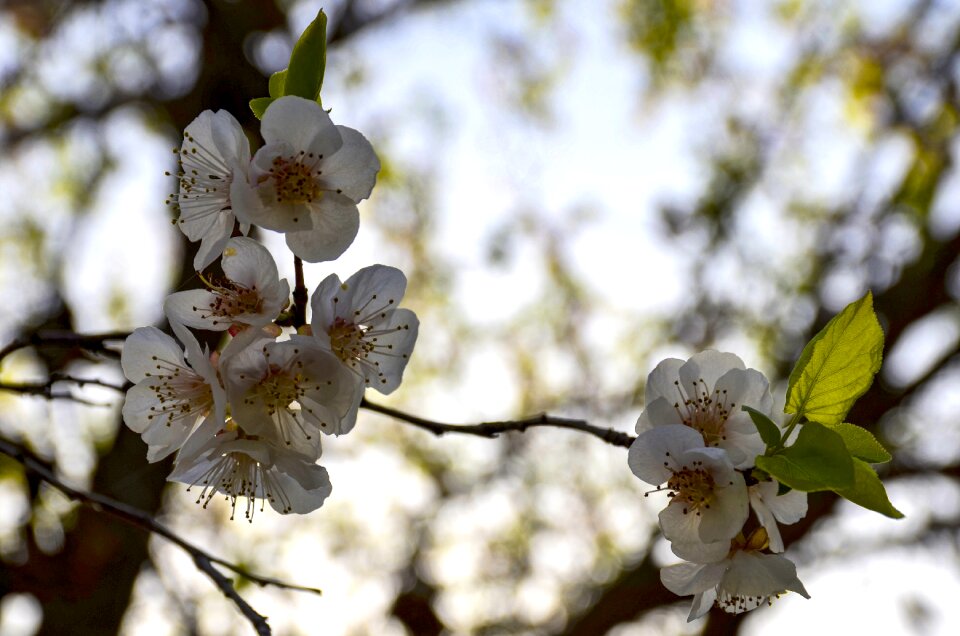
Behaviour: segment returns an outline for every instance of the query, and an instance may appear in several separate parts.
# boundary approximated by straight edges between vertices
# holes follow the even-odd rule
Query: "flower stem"
[[[293,309],[293,326],[297,329],[306,324],[306,311],[308,299],[308,292],[304,280],[303,263],[300,257],[294,256],[295,282],[295,287],[293,293],[294,306]]]

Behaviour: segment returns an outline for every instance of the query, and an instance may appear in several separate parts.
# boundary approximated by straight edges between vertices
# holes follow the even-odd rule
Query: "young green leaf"
[[[853,460],[840,435],[821,425],[811,422],[802,426],[794,444],[771,456],[759,456],[756,461],[757,467],[767,472],[779,482],[798,490],[809,492],[851,487],[854,483]]]
[[[743,406],[742,410],[747,412],[750,416],[767,448],[772,448],[777,446],[780,442],[781,436],[779,428],[767,415],[749,406]]]
[[[870,432],[859,426],[848,423],[829,424],[827,427],[839,434],[843,439],[848,450],[852,456],[870,463],[883,463],[888,462],[893,458],[890,454]]]
[[[250,100],[249,104],[252,111],[258,119],[262,119],[264,112],[275,99],[272,97],[263,97]]]
[[[891,504],[882,483],[873,468],[867,463],[859,459],[853,459],[854,473],[854,482],[852,486],[846,488],[834,489],[837,494],[863,507],[880,513],[892,518],[901,518],[905,516]]]
[[[269,80],[269,96],[273,98],[278,98],[285,95],[285,83],[287,72],[286,68],[283,70],[279,71],[272,74]]]
[[[858,397],[868,389],[881,365],[884,336],[873,309],[872,296],[869,291],[863,298],[849,305],[829,322],[806,346],[790,375],[785,412],[806,416],[810,420],[828,424],[840,423]]]
[[[321,9],[316,18],[305,30],[295,45],[292,52],[284,83],[284,94],[298,96],[318,102],[324,77],[326,56],[326,33],[327,17]]]

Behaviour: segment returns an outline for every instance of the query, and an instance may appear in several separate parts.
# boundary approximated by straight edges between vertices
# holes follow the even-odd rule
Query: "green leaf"
[[[837,315],[807,344],[790,376],[785,412],[805,416],[811,420],[826,424],[841,423],[854,402],[869,388],[881,364],[884,335],[874,312],[872,302],[872,295],[869,291],[863,298],[849,305]]]
[[[757,467],[767,472],[778,481],[794,489],[809,492],[851,487],[854,483],[853,460],[840,435],[822,425],[810,422],[802,426],[794,444],[771,456],[759,456],[756,461]]]
[[[283,70],[279,71],[272,74],[269,80],[269,96],[273,98],[278,98],[285,95],[285,83],[287,72],[286,68]]]
[[[324,77],[326,54],[326,33],[327,17],[321,9],[316,18],[305,30],[295,45],[291,54],[289,65],[285,79],[284,95],[294,95],[312,100],[318,101]]]
[[[888,462],[893,458],[889,453],[871,433],[862,427],[848,423],[826,425],[832,430],[839,434],[843,439],[848,450],[852,456],[870,463],[883,463]]]
[[[261,119],[267,107],[276,99],[272,97],[262,97],[250,100],[249,105],[254,114],[259,119]]]
[[[854,482],[852,486],[835,490],[836,493],[856,504],[868,509],[878,512],[892,518],[901,518],[905,516],[891,504],[883,485],[873,468],[865,461],[858,459],[853,459],[854,473]]]
[[[779,427],[765,414],[749,406],[743,406],[742,410],[747,412],[753,421],[762,439],[768,448],[772,448],[778,446],[780,442],[781,436]]]

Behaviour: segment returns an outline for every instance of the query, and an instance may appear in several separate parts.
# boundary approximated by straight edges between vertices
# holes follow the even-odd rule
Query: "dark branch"
[[[305,284],[303,269],[303,263],[299,256],[294,256],[295,282],[295,287],[293,291],[293,296],[294,304],[292,312],[292,316],[293,326],[297,329],[306,324],[306,313],[308,298],[308,291]]]
[[[210,577],[223,594],[232,601],[249,621],[259,635],[269,635],[271,630],[265,617],[259,614],[238,594],[231,581],[215,568],[214,564],[224,567],[261,586],[272,585],[280,588],[322,594],[320,589],[285,583],[276,579],[251,574],[241,567],[211,555],[182,538],[143,511],[98,493],[82,491],[65,484],[54,473],[52,467],[19,444],[0,438],[0,451],[22,464],[26,470],[36,475],[74,500],[96,511],[108,514],[136,527],[163,537],[175,544],[188,553],[198,568]]]
[[[447,424],[422,418],[385,406],[372,403],[364,398],[360,406],[371,411],[392,417],[428,431],[438,436],[448,433],[456,433],[467,434],[489,438],[497,438],[501,433],[512,432],[523,432],[532,427],[547,426],[579,431],[595,436],[612,445],[629,448],[635,438],[625,433],[592,425],[584,420],[551,416],[544,413],[517,420],[495,421],[464,425]]]
[[[0,361],[13,352],[30,346],[37,347],[60,347],[80,349],[108,357],[119,358],[120,354],[115,350],[108,347],[108,343],[125,340],[129,336],[129,332],[118,332],[99,334],[78,334],[70,331],[60,330],[41,330],[20,337],[11,342],[0,350]]]

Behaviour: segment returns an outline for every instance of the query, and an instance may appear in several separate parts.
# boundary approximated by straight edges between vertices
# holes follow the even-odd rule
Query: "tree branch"
[[[165,538],[178,546],[189,554],[198,568],[210,577],[223,594],[233,602],[253,626],[257,633],[262,636],[272,634],[265,617],[259,614],[238,594],[231,581],[215,568],[215,564],[226,568],[261,586],[271,585],[280,588],[322,594],[320,589],[290,584],[278,580],[249,573],[239,566],[214,556],[187,541],[155,520],[152,516],[138,509],[98,493],[80,490],[66,484],[55,475],[52,467],[19,444],[0,437],[0,452],[9,456],[23,465],[26,470],[36,475],[74,500],[98,512],[106,513],[134,526]]]
[[[294,328],[298,329],[306,324],[306,314],[308,298],[308,291],[305,284],[303,268],[303,263],[300,257],[294,255],[295,285],[293,292],[293,298],[294,302],[292,319]]]
[[[544,413],[517,420],[493,421],[476,424],[460,425],[437,422],[406,413],[390,407],[372,403],[365,398],[361,401],[361,407],[405,422],[428,431],[439,437],[447,433],[456,433],[467,434],[489,438],[497,438],[501,433],[512,432],[525,432],[528,428],[546,426],[575,430],[595,436],[612,445],[629,448],[635,438],[628,434],[611,429],[591,425],[586,420],[557,417]]]
[[[124,340],[129,336],[129,332],[117,332],[98,334],[78,334],[71,331],[59,330],[41,330],[20,337],[14,340],[0,350],[0,361],[13,352],[30,346],[38,347],[51,346],[56,346],[81,349],[108,357],[119,358],[120,354],[115,350],[107,348],[107,342]]]

